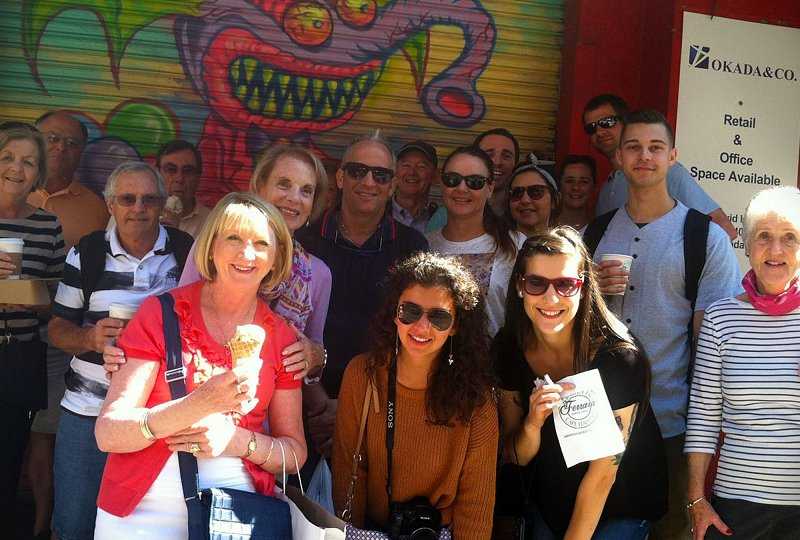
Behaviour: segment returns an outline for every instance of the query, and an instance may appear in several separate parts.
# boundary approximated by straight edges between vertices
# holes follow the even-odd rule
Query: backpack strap
[[[591,257],[593,257],[596,250],[610,223],[618,209],[615,209],[599,216],[587,225],[583,235],[583,241]]]
[[[106,230],[98,230],[84,236],[79,240],[78,247],[78,252],[80,263],[81,286],[83,294],[84,312],[88,310],[90,296],[95,289],[105,268],[105,258],[108,251],[105,236]]]
[[[194,238],[189,234],[176,228],[169,226],[164,226],[167,233],[167,242],[164,251],[166,253],[172,251],[175,257],[179,272],[179,275],[182,274],[188,255],[194,242]],[[160,251],[158,254],[162,254]]]
[[[685,278],[685,295],[691,305],[691,315],[688,328],[689,343],[691,352],[694,340],[694,330],[693,321],[699,287],[699,283],[706,261],[707,245],[711,220],[709,216],[702,213],[695,209],[690,208],[686,217],[683,230]],[[687,373],[687,380],[691,381],[695,355],[691,353]]]

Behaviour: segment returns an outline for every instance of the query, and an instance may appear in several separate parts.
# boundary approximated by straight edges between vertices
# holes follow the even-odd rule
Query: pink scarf
[[[758,292],[755,274],[752,269],[747,272],[742,281],[743,286],[753,306],[760,311],[769,315],[783,315],[791,312],[800,307],[800,281],[796,277],[784,292],[776,295],[762,294]]]

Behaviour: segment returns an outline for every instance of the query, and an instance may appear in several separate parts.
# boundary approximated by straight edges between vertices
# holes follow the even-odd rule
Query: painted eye
[[[375,18],[377,10],[376,0],[336,0],[335,6],[338,13],[342,20],[348,24],[355,26],[366,26],[373,22]]]
[[[302,1],[294,4],[285,10],[283,21],[284,29],[293,41],[304,46],[320,46],[328,40],[332,32],[332,16],[326,7],[312,1]]]

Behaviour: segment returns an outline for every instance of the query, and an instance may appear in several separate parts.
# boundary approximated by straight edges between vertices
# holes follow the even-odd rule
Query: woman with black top
[[[600,294],[590,258],[577,232],[567,226],[530,237],[521,248],[510,279],[505,325],[493,342],[495,366],[500,382],[500,410],[505,460],[525,467],[529,539],[646,539],[650,523],[666,511],[667,482],[661,435],[649,403],[650,368],[644,352],[622,324],[608,310]],[[536,379],[548,376],[554,381],[592,369],[598,369],[626,446],[624,453],[567,468],[556,435],[552,412],[561,402],[559,394],[573,385],[537,384]]]

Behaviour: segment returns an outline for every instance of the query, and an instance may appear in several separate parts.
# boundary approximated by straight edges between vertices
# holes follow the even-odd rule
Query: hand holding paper
[[[548,375],[545,375],[545,380],[537,379],[535,383],[535,387],[529,398],[529,411],[525,421],[529,425],[540,429],[553,410],[558,407],[561,402],[561,394],[566,391],[574,388],[573,384],[567,382],[563,384],[554,383]]]

